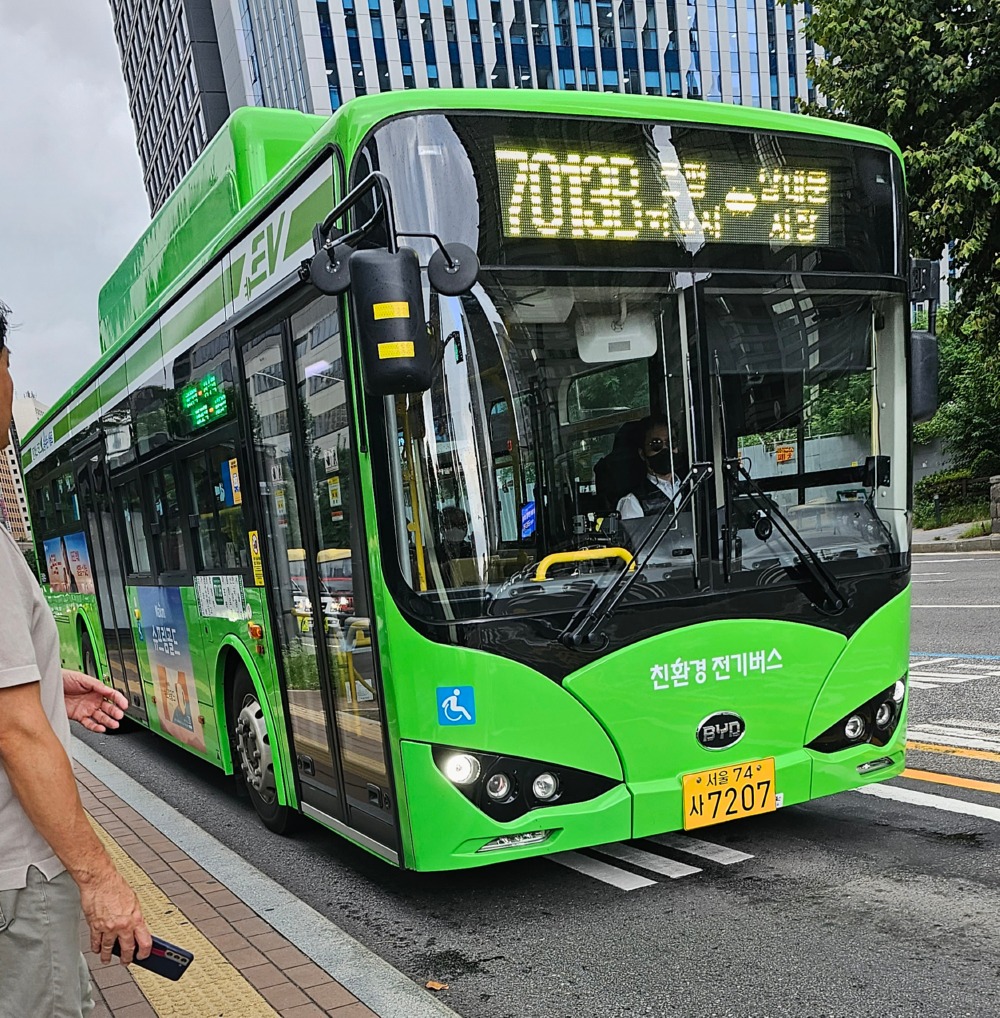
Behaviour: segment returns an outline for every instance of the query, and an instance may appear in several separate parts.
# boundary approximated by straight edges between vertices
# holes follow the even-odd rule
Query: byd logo
[[[738,743],[745,733],[745,722],[741,716],[733,712],[717,712],[704,719],[697,728],[697,740],[705,748],[711,750],[720,750],[728,748]]]

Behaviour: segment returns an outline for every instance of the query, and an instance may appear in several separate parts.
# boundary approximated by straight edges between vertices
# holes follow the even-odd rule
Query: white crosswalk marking
[[[970,724],[953,725],[949,724],[923,723],[908,726],[907,735],[909,739],[943,745],[1000,752],[1000,731],[985,731]]]
[[[981,731],[1000,732],[1000,723],[987,722],[979,720],[973,721],[961,719],[949,719],[942,720],[941,724],[952,726],[962,729],[971,729],[977,731]]]
[[[704,872],[700,867],[639,847],[643,844],[658,845],[727,866],[753,859],[751,854],[678,833],[650,836],[636,844],[624,843],[607,844],[587,850],[643,871],[673,880]],[[544,857],[565,867],[623,890],[633,890],[650,886],[658,882],[608,862],[597,859],[583,852],[568,851]]]
[[[701,872],[700,868],[696,867],[642,850],[626,844],[617,843],[598,847],[594,850],[600,854],[609,856],[661,875],[674,879]]]
[[[752,859],[752,855],[744,852],[708,842],[689,836],[676,834],[655,835],[647,839],[665,847],[675,849],[725,865],[730,865]]]
[[[937,688],[942,685],[956,685],[974,680],[1000,676],[1000,670],[982,661],[954,656],[929,658],[913,655],[910,662],[909,680],[912,687],[919,689]]]
[[[554,854],[546,857],[553,862],[627,891],[653,885],[657,882],[573,851]]]

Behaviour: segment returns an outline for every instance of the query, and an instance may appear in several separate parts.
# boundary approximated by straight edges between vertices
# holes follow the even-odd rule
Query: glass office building
[[[332,109],[356,95],[410,87],[514,87],[585,90],[680,96],[794,111],[797,98],[816,98],[806,65],[813,52],[802,31],[802,21],[811,11],[811,2],[787,7],[779,0],[318,0],[317,7]]]
[[[808,1],[788,8],[779,0],[110,0],[151,204],[155,211],[232,108],[244,105],[287,107],[326,115],[356,95],[414,87],[546,88],[668,95],[794,111],[798,99],[816,98],[806,65],[814,53],[801,28],[813,5]]]
[[[207,143],[229,115],[230,107],[223,77],[211,0],[111,0],[113,23],[151,211],[157,211]]]

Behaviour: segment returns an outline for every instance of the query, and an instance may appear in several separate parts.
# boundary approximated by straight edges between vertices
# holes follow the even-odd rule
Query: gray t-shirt
[[[21,552],[4,527],[0,524],[0,589],[4,603],[0,632],[0,687],[9,687],[39,681],[42,704],[49,721],[68,754],[70,750],[70,730],[64,702],[58,634],[51,611]],[[50,879],[65,868],[28,819],[13,792],[0,759],[0,891],[25,887],[28,867],[35,866]],[[47,760],[38,760],[38,767],[47,767]],[[0,725],[6,720],[0,715]]]

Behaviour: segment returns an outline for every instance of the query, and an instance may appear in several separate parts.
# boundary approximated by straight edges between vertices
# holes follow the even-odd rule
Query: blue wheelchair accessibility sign
[[[443,726],[470,725],[475,723],[476,717],[474,687],[470,686],[447,686],[437,688],[438,716],[439,724]]]

